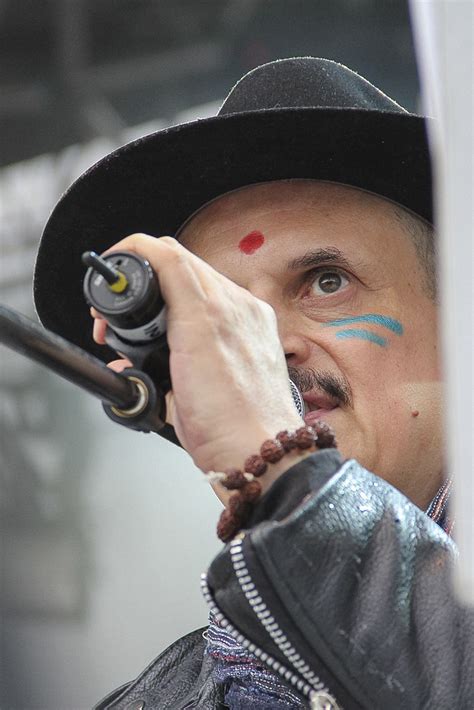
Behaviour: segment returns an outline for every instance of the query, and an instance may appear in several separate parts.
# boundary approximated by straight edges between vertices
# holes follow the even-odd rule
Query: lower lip
[[[337,407],[330,409],[319,409],[315,411],[309,412],[304,416],[304,420],[307,425],[310,425],[317,421],[321,419],[325,419],[331,414],[339,408]]]

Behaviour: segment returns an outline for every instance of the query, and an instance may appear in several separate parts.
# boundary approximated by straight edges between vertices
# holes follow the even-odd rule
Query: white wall
[[[6,668],[13,686],[14,710],[82,710],[90,707],[110,690],[138,674],[155,655],[181,635],[206,623],[207,611],[200,594],[199,577],[220,546],[214,532],[221,506],[199,471],[192,466],[186,454],[156,435],[132,432],[110,422],[102,412],[99,403],[64,383],[65,395],[74,405],[78,418],[85,418],[89,424],[85,437],[77,440],[74,417],[67,421],[65,442],[63,428],[60,433],[63,445],[72,447],[79,458],[84,451],[82,478],[76,501],[80,531],[84,536],[86,562],[84,574],[85,592],[80,618],[72,619],[43,615],[10,615],[3,623]],[[52,546],[21,570],[22,581],[26,586],[41,579],[42,569],[47,568],[54,579],[64,579],[57,565],[68,564]],[[16,563],[22,567],[21,549],[16,549]],[[37,594],[44,594],[44,582],[37,587]],[[34,602],[35,589],[27,593]],[[84,432],[84,422],[78,422],[78,428]]]

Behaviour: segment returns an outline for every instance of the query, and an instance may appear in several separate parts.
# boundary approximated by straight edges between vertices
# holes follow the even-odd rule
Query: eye
[[[317,273],[311,284],[311,289],[315,295],[326,295],[335,293],[345,287],[349,282],[346,276],[335,270],[324,270]]]

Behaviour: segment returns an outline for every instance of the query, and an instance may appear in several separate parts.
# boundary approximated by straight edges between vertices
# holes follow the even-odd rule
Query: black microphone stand
[[[114,421],[135,430],[159,432],[165,424],[165,401],[163,393],[159,390],[148,375],[139,370],[128,368],[121,374],[113,371],[97,358],[10,308],[0,305],[0,343],[41,364],[101,400],[106,414]]]

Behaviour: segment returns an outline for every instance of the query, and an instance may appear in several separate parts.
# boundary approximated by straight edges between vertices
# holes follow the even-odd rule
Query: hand
[[[217,272],[170,237],[154,238],[140,233],[123,239],[109,251],[131,251],[147,259],[158,276],[162,292],[168,307],[168,341],[171,353],[170,362],[172,397],[168,398],[169,417],[183,446],[202,470],[219,470],[231,466],[241,466],[248,455],[258,452],[261,443],[283,429],[293,429],[305,424],[295,410],[289,387],[287,367],[278,334],[275,313],[271,307]],[[105,322],[97,318],[94,328],[94,337],[97,342],[104,342]],[[120,369],[124,362],[114,363],[114,369]]]

